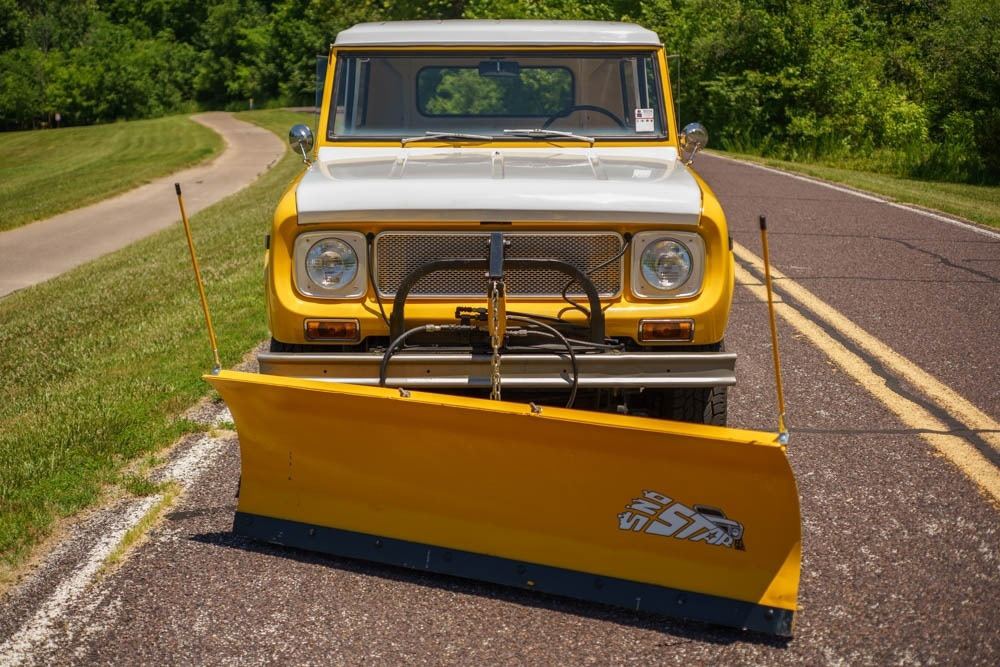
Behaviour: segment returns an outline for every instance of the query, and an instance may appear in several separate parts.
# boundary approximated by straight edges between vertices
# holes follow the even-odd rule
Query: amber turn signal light
[[[351,342],[359,340],[359,324],[357,320],[351,319],[347,320],[306,320],[305,329],[306,338],[310,340]]]
[[[639,342],[689,342],[693,340],[694,321],[687,319],[682,320],[641,320],[639,326]]]

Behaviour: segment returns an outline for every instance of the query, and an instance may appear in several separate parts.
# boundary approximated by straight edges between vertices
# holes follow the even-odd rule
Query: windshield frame
[[[616,46],[612,48],[525,48],[507,49],[489,45],[442,49],[334,47],[328,84],[331,98],[328,102],[325,136],[329,143],[368,142],[398,142],[425,134],[439,135],[446,143],[463,143],[462,135],[477,135],[475,141],[481,144],[481,135],[489,135],[494,142],[557,141],[584,141],[662,143],[671,141],[672,101],[665,84],[664,62],[658,49],[644,46]],[[489,60],[512,61],[527,71],[541,68],[569,70],[572,107],[579,106],[593,118],[602,118],[607,128],[585,126],[591,119],[575,119],[574,123],[561,123],[570,114],[524,113],[424,113],[426,100],[421,104],[418,73],[430,68],[475,69],[475,63]],[[372,68],[385,63],[407,63],[411,76],[397,75],[407,111],[398,111],[404,104],[379,106],[371,102],[359,103],[362,97],[367,101],[372,95]],[[592,103],[596,88],[580,96],[579,73],[563,62],[589,63],[595,68],[616,65],[619,71],[598,93],[619,103],[610,114],[603,113]],[[369,107],[410,114],[405,123],[369,132]],[[360,118],[350,119],[348,108],[353,109]],[[639,111],[653,120],[638,121]],[[356,129],[344,129],[347,122],[357,123]],[[527,128],[540,131],[530,136],[522,131]],[[504,133],[509,129],[520,130],[516,133]],[[640,121],[644,130],[635,129]]]

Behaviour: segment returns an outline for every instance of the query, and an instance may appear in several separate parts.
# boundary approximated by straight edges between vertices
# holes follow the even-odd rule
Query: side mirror
[[[314,137],[311,129],[306,124],[296,124],[289,131],[288,139],[290,147],[301,154],[306,164],[311,164],[307,155],[312,149],[314,145]]]
[[[688,154],[684,164],[690,164],[698,150],[700,150],[708,145],[708,131],[699,123],[695,122],[687,125],[683,128],[679,136],[679,142],[681,150]]]

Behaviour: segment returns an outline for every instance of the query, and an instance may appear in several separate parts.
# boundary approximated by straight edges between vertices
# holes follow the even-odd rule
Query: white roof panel
[[[541,45],[562,46],[579,45],[602,46],[659,46],[660,40],[656,33],[636,25],[618,22],[548,20],[520,20],[516,19],[484,20],[451,20],[402,21],[359,24],[337,34],[335,46],[378,46],[507,45]]]

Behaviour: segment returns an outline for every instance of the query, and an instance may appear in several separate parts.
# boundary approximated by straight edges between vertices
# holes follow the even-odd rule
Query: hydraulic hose
[[[573,374],[572,389],[566,407],[572,408],[577,393],[579,378],[579,371],[575,352],[571,344],[563,334],[553,327],[543,322],[528,317],[520,316],[508,315],[507,319],[511,321],[527,323],[544,329],[562,342],[566,347],[572,364]]]
[[[406,331],[393,340],[387,348],[384,354],[380,365],[379,386],[384,388],[386,379],[386,374],[388,363],[396,348],[412,335],[422,332],[459,331],[468,331],[475,330],[476,327],[469,325],[439,325],[429,324],[416,327]]]
[[[398,348],[410,337],[422,332],[459,331],[471,331],[477,328],[471,325],[436,325],[430,324],[416,327],[408,330],[393,340],[386,349],[380,364],[379,381],[379,386],[384,387],[386,382],[387,369],[389,361]],[[555,328],[543,322],[529,317],[508,315],[507,320],[525,323],[543,329],[553,337],[561,341],[566,348],[571,361],[572,369],[572,387],[566,407],[572,408],[577,394],[579,379],[579,370],[575,352],[569,340]]]

